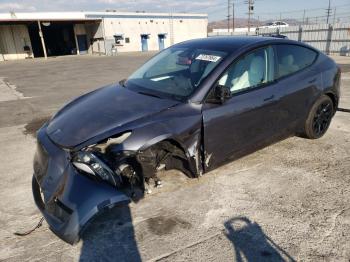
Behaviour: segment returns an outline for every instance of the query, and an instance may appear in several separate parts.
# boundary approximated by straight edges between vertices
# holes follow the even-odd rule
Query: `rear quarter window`
[[[275,48],[277,56],[277,78],[279,78],[292,74],[305,68],[312,64],[315,60],[317,56],[317,52],[314,51],[308,48],[296,45],[276,45]]]

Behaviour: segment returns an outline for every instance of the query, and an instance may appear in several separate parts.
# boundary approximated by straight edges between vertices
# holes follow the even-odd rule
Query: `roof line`
[[[87,18],[144,18],[163,19],[167,19],[171,18],[176,19],[203,19],[207,18],[207,16],[187,15],[189,16],[179,15],[169,15],[171,14],[165,15],[154,15],[150,14],[142,15],[137,14],[133,15],[129,15],[113,14],[107,14],[103,15],[86,15]]]

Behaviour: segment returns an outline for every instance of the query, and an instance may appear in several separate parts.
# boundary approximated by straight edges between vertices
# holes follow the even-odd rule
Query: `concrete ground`
[[[9,261],[194,261],[350,261],[350,113],[345,110],[337,112],[327,134],[319,140],[307,140],[299,138],[291,138],[271,146],[219,168],[197,180],[189,180],[177,171],[164,174],[164,187],[138,202],[126,207],[115,208],[98,218],[88,229],[79,243],[74,246],[64,243],[49,230],[46,223],[30,235],[23,237],[15,236],[13,232],[28,230],[38,222],[41,216],[33,201],[31,190],[32,160],[35,148],[35,141],[32,134],[42,121],[75,96],[125,77],[150,56],[149,54],[123,54],[117,57],[68,57],[0,63],[0,142],[1,146],[0,197],[0,261]],[[350,57],[335,57],[343,69],[341,109],[350,109]]]

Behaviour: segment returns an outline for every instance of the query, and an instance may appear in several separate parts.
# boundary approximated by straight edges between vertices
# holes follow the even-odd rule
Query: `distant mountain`
[[[208,23],[208,32],[212,32],[213,29],[226,28],[227,28],[227,18],[226,20],[222,20],[214,21]],[[235,28],[247,27],[248,22],[248,18],[235,18]],[[268,20],[260,21],[256,19],[251,19],[251,27],[255,27],[263,25],[269,22],[276,21],[272,19]],[[283,19],[281,20],[291,25],[299,25],[300,21],[290,18],[285,18],[287,19]],[[232,19],[230,22],[230,28],[232,28]]]

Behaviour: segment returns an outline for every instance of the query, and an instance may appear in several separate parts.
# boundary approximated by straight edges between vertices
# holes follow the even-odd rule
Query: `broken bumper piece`
[[[126,195],[106,183],[94,180],[77,172],[70,162],[69,158],[69,154],[51,142],[45,133],[46,128],[44,127],[38,132],[38,141],[37,150],[34,161],[34,174],[32,182],[33,195],[36,204],[42,213],[50,228],[57,236],[68,243],[73,244],[79,241],[81,234],[87,223],[101,211],[119,204],[127,204],[130,200]]]

